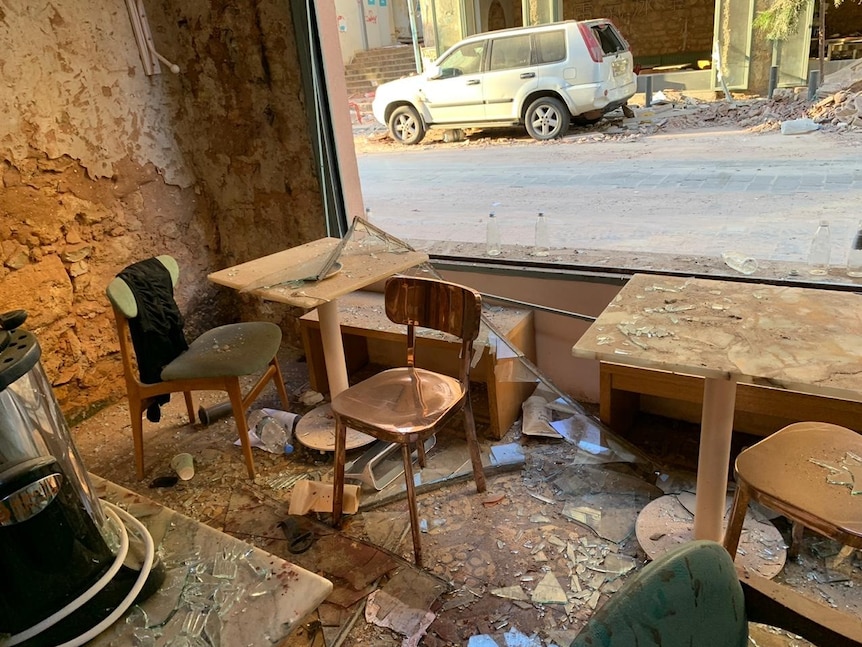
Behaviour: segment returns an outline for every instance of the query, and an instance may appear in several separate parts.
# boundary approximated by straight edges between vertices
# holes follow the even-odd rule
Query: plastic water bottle
[[[299,417],[295,414],[266,409],[259,409],[249,414],[248,421],[249,430],[254,432],[260,440],[261,448],[270,453],[279,454],[288,454],[293,452],[292,439],[293,429]],[[282,416],[276,414],[285,414],[291,417],[289,421]],[[289,422],[290,427],[284,423]]]
[[[543,212],[539,212],[536,219],[535,228],[534,246],[533,255],[540,257],[549,256],[549,235],[547,225],[547,221],[544,216]]]
[[[500,240],[500,234],[498,222],[496,218],[495,212],[491,211],[489,214],[486,227],[486,251],[487,255],[492,256],[500,255],[501,251]]]
[[[370,223],[372,218],[372,209],[370,208],[366,208],[365,211],[365,216],[364,218],[366,222]]]
[[[808,257],[809,273],[813,275],[827,275],[830,262],[831,245],[829,225],[827,220],[821,220],[811,244]]]
[[[860,221],[857,227],[856,233],[848,253],[846,271],[848,276],[853,277],[862,277],[862,221]]]

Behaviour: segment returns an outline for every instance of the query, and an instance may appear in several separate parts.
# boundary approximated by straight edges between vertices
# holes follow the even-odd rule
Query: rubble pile
[[[723,100],[703,101],[672,91],[665,90],[664,94],[673,110],[668,112],[666,119],[661,125],[676,129],[695,128],[707,126],[738,126],[759,132],[779,129],[782,122],[809,117],[823,128],[839,130],[849,129],[862,130],[862,59],[827,76],[819,89],[813,102],[807,100],[807,88],[780,89],[775,92],[772,100],[758,97],[735,97],[732,102]]]

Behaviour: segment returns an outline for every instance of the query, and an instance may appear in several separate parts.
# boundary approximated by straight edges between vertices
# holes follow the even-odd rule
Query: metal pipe
[[[526,307],[534,310],[571,317],[584,321],[594,322],[596,317],[532,303],[491,294],[482,293],[482,298],[509,304]]]
[[[773,65],[770,69],[769,77],[768,94],[768,99],[773,99],[775,89],[776,89],[778,77],[778,66]]]
[[[415,61],[416,72],[421,74],[422,70],[422,60],[418,40],[418,32],[415,7],[414,3],[418,0],[407,0],[407,3],[413,49]]]
[[[809,101],[813,100],[820,83],[820,74],[819,70],[812,70],[809,72],[808,87],[808,93],[807,97]]]
[[[225,401],[207,408],[200,406],[198,410],[198,416],[202,424],[207,426],[213,422],[232,413],[232,406],[230,401]]]

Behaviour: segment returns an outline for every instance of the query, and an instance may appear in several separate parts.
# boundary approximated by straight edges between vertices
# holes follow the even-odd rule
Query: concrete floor
[[[339,598],[332,597],[283,645],[400,645],[404,637],[367,619],[374,589],[404,593],[404,577],[417,605],[434,614],[420,645],[464,645],[474,635],[494,636],[502,647],[505,633],[517,630],[540,646],[565,645],[596,609],[647,561],[632,531],[637,514],[648,498],[692,487],[698,431],[690,425],[643,415],[629,437],[645,460],[626,460],[587,466],[578,447],[565,441],[521,435],[518,422],[501,441],[483,440],[483,455],[494,445],[512,444],[523,451],[523,465],[489,469],[487,493],[477,494],[471,480],[454,480],[419,496],[420,517],[428,524],[422,535],[425,569],[415,568],[404,500],[395,495],[388,502],[350,517],[342,533],[331,531],[325,514],[310,513],[303,522],[318,540],[307,553],[292,554],[279,523],[288,517],[290,479],[306,477],[327,480],[332,456],[301,449],[286,457],[255,450],[258,475],[253,482],[247,477],[231,417],[206,426],[186,424],[182,398],[173,397],[158,426],[145,422],[146,479],[134,479],[129,419],[125,402],[103,410],[72,430],[87,469],[172,508],[334,580]],[[862,606],[860,562],[856,554],[833,569],[825,565],[840,547],[808,534],[800,563],[788,563],[777,579],[831,606],[859,615]],[[171,473],[170,458],[181,450],[195,456],[196,475],[169,488],[148,488],[150,480]],[[303,412],[297,398],[307,389],[306,365],[284,351],[283,372],[297,412]],[[429,456],[429,474],[444,463],[459,464],[459,435],[454,430],[441,435]],[[605,539],[571,513],[583,504],[602,510],[609,525],[599,527]],[[807,644],[756,628],[756,646]],[[550,573],[563,590],[567,602],[557,604],[544,586]],[[219,393],[204,393],[199,399],[206,407],[222,400]],[[259,406],[278,406],[274,390],[261,396]],[[476,390],[477,418],[482,433],[482,393]],[[603,434],[613,447],[626,449],[625,441]],[[787,538],[787,523],[775,522]],[[736,449],[751,439],[739,437]],[[369,565],[385,562],[379,572]],[[512,600],[512,586],[522,593]]]

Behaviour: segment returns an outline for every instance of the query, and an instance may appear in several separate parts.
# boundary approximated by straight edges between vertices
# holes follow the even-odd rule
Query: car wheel
[[[390,134],[394,140],[402,144],[409,145],[417,144],[424,138],[426,131],[423,123],[417,111],[411,106],[404,105],[399,107],[393,111],[389,119],[389,130]]]
[[[525,117],[525,126],[529,135],[535,139],[541,141],[557,138],[564,134],[569,128],[571,116],[566,106],[558,99],[551,97],[541,97],[533,102],[527,109]]]

